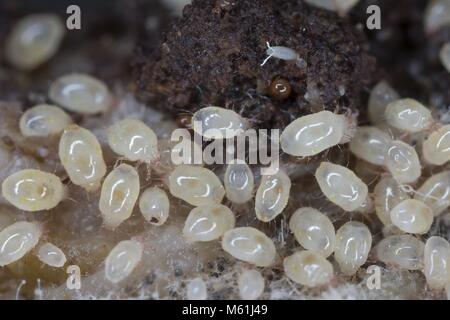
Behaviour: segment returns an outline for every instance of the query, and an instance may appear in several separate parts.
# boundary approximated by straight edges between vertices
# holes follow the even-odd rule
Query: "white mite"
[[[195,278],[188,283],[186,297],[187,295],[187,300],[206,300],[208,295],[207,294],[207,288],[205,282],[200,278]]]
[[[222,241],[222,249],[237,259],[262,267],[268,267],[275,261],[276,251],[273,241],[260,231],[251,227],[240,227],[227,231],[224,235]]]
[[[225,191],[218,177],[210,170],[206,168],[182,165],[174,169],[169,176],[168,180],[170,192],[173,196],[181,199],[195,206],[221,203],[225,194]]]
[[[65,129],[60,140],[59,147],[59,157],[61,162],[73,183],[82,187],[89,191],[95,191],[100,187],[100,183],[106,172],[106,166],[101,147],[96,137],[88,130],[75,125],[71,125]]]
[[[288,278],[295,282],[308,287],[314,287],[328,284],[332,280],[334,273],[332,264],[322,256],[311,251],[298,251],[284,259],[283,264],[285,273]]]
[[[208,139],[227,139],[232,138],[243,132],[247,127],[247,120],[232,110],[214,106],[210,106],[201,109],[194,113],[191,119],[191,125],[194,131],[200,135]]]
[[[291,185],[291,181],[284,171],[283,172],[280,168],[277,173],[273,175],[266,175],[262,177],[260,185],[257,190],[255,200],[255,209],[257,218],[264,222],[268,222],[272,220],[282,212],[288,203]]]
[[[447,170],[432,176],[424,182],[422,186],[416,191],[414,198],[423,202],[433,210],[434,216],[438,216],[439,215],[450,206],[450,171]]]
[[[133,271],[142,258],[143,250],[143,246],[138,241],[134,240],[126,240],[118,243],[111,251],[108,255],[105,261],[105,275],[106,279],[113,283],[117,283],[123,280],[129,276]]]
[[[336,246],[334,256],[340,267],[342,272],[348,275],[352,275],[356,273],[361,266],[366,262],[372,245],[372,236],[370,230],[362,223],[354,221],[349,221],[336,231]]]
[[[131,161],[140,161],[150,163],[156,159],[158,155],[158,142],[157,137],[153,130],[141,121],[136,119],[126,118],[112,125],[108,130],[108,141],[109,145],[113,151]]]
[[[210,241],[220,238],[225,232],[234,228],[235,224],[235,214],[227,207],[220,204],[216,204],[214,205],[208,205],[197,207],[191,210],[185,222],[183,233],[184,238],[189,242],[194,242],[199,241],[203,242]]]
[[[33,107],[29,109],[21,116],[19,124],[22,135],[29,137],[45,137],[61,133],[65,128],[73,122],[70,116],[60,108],[51,105],[41,104]]]
[[[271,47],[269,42],[266,43],[267,47],[266,53],[267,57],[266,58],[260,66],[264,66],[272,57],[283,60],[288,61],[294,61],[298,67],[305,68],[307,64],[306,63],[298,54],[296,51],[290,48],[282,46],[275,46]]]
[[[32,249],[36,246],[42,234],[41,227],[36,223],[21,221],[22,222],[17,222],[7,227],[0,232],[0,266],[4,266],[19,260]]]
[[[121,164],[108,174],[103,183],[99,203],[100,211],[102,215],[104,224],[107,228],[114,229],[131,216],[132,213],[140,192],[140,185],[139,176],[135,168],[126,164]]]
[[[170,204],[169,199],[165,191],[157,187],[153,187],[145,190],[140,197],[139,203],[139,207],[142,214],[145,220],[150,223],[157,226],[161,226],[165,223],[169,216]]]
[[[34,69],[50,59],[57,51],[64,35],[65,26],[61,20],[57,15],[49,14],[33,14],[21,19],[14,27],[6,41],[6,58],[11,64],[20,69],[27,71]]]
[[[381,81],[371,90],[368,106],[368,113],[370,121],[375,125],[383,125],[385,121],[385,111],[388,104],[400,98],[399,94],[385,81]]]
[[[305,0],[305,2],[313,6],[331,11],[337,12],[341,15],[344,15],[360,1],[358,0]]]
[[[358,127],[354,136],[349,145],[350,151],[358,157],[370,163],[377,165],[384,165],[385,161],[385,152],[391,140],[390,136],[386,133],[375,127],[364,126],[362,127]]]
[[[235,162],[228,164],[224,177],[224,185],[227,197],[231,202],[239,204],[245,203],[252,199],[253,195],[254,183],[254,176],[252,171],[247,164],[243,161],[236,160]]]
[[[411,183],[416,181],[421,175],[421,170],[422,170],[418,155],[415,149],[409,145],[399,140],[396,140],[391,142],[385,153],[385,158],[386,160],[385,165],[389,171],[396,180],[401,183]]]
[[[65,195],[65,189],[59,178],[56,175],[38,170],[27,169],[15,173],[5,179],[2,184],[2,193],[3,197],[16,207],[22,210],[31,212],[45,210],[49,210],[57,206],[63,199]]]
[[[425,13],[424,19],[425,31],[430,34],[435,32],[444,27],[450,25],[450,0],[431,0],[428,4]]]
[[[409,195],[404,191],[396,180],[392,177],[386,176],[381,179],[377,184],[374,189],[374,196],[375,210],[376,214],[382,223],[386,226],[391,226],[392,222],[390,217],[390,213],[393,208],[397,205],[404,200],[409,199]]]
[[[442,64],[449,73],[450,71],[450,42],[446,42],[442,47],[439,54],[440,60]]]
[[[428,239],[425,245],[424,254],[424,273],[428,284],[432,289],[436,289],[440,290],[445,288],[445,284],[450,283],[450,246],[449,242],[445,239],[437,236],[433,236]]]
[[[256,270],[246,270],[239,275],[238,282],[238,286],[241,299],[248,300],[255,300],[259,298],[262,294],[264,290],[265,284],[264,279],[260,272]]]
[[[85,74],[75,74],[77,73],[63,76],[54,81],[50,86],[48,95],[53,102],[72,112],[84,114],[94,114],[107,111],[112,101],[111,95],[106,85],[101,81],[95,78]]]
[[[353,211],[361,207],[367,199],[368,193],[368,186],[363,182],[349,169],[339,165],[333,164],[329,162],[322,162],[315,172],[315,176],[320,188],[325,196],[332,202],[347,211]]]
[[[422,155],[425,161],[426,162],[433,165],[443,165],[450,161],[450,125],[446,125],[431,133],[424,142],[422,148]]]
[[[338,144],[345,142],[349,124],[345,116],[332,113],[328,111],[323,111],[312,114],[301,117],[292,122],[285,128],[280,137],[281,148],[285,153],[296,156],[313,156]]]
[[[289,227],[296,239],[303,248],[317,253],[325,257],[325,258],[332,254],[335,249],[335,239],[336,241],[335,229],[330,219],[318,210],[310,207],[307,207],[296,210],[290,219]]]
[[[51,243],[45,243],[39,247],[37,256],[41,262],[50,266],[59,268],[64,266],[67,260],[65,255],[62,250],[53,244]]]
[[[429,128],[433,123],[433,119],[430,110],[414,99],[399,99],[388,104],[385,111],[386,120],[389,125],[400,130],[411,133],[421,132]]]
[[[422,202],[415,199],[408,199],[401,202],[392,209],[390,213],[390,217],[393,224],[401,230],[407,233],[418,234],[423,234],[429,231],[430,227],[433,222],[433,213],[432,209]]]
[[[393,235],[385,238],[378,243],[375,249],[375,252],[377,259],[389,265],[403,269],[410,270],[421,270],[423,266],[424,248],[424,243],[411,235]]]

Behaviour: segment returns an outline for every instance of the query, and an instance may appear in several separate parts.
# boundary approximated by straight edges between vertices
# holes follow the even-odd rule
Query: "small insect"
[[[450,275],[450,246],[449,242],[445,239],[441,237],[435,236],[431,236],[426,242],[424,250],[424,268],[423,272],[426,278],[428,285],[433,289],[441,290],[444,289],[446,283],[449,283]]]
[[[145,190],[140,197],[139,203],[139,207],[142,214],[145,220],[150,223],[154,225],[159,226],[163,225],[167,220],[169,216],[170,204],[169,199],[165,191],[157,187],[153,187]]]
[[[385,111],[386,122],[392,127],[410,133],[415,133],[423,131],[431,127],[434,122],[430,110],[414,99],[399,99],[388,104]]]
[[[266,58],[260,66],[262,67],[263,66],[273,57],[283,60],[288,61],[294,61],[299,67],[304,68],[306,67],[306,62],[301,58],[300,57],[297,52],[290,48],[281,46],[276,46],[272,47],[269,42],[266,42],[267,48],[266,52],[267,56]]]
[[[2,184],[2,193],[3,197],[16,207],[22,210],[32,212],[45,210],[49,210],[55,207],[62,201],[65,196],[65,189],[59,178],[56,175],[38,170],[31,169],[27,169],[15,173],[5,179]]]
[[[37,256],[41,262],[50,266],[53,267],[59,268],[64,266],[67,260],[65,255],[62,250],[53,244],[51,243],[45,243],[39,247]]]
[[[61,109],[52,105],[41,104],[33,107],[29,109],[21,116],[19,125],[22,135],[29,137],[45,137],[61,133],[63,130],[73,122],[69,115]]]
[[[239,292],[241,299],[246,300],[255,300],[259,298],[263,293],[265,285],[264,279],[260,272],[256,270],[244,270],[239,276],[238,280],[238,284]]]
[[[106,85],[101,81],[89,75],[75,73],[62,76],[51,84],[48,95],[53,102],[72,112],[84,114],[95,114],[107,111],[112,102],[112,97]]]
[[[142,258],[143,252],[143,248],[142,244],[135,240],[126,240],[118,243],[111,251],[108,255],[105,261],[105,275],[106,279],[113,283],[118,283],[128,277],[134,270]]]
[[[385,238],[378,243],[375,248],[375,254],[377,259],[387,264],[401,269],[412,270],[421,270],[423,267],[424,247],[424,243],[411,235],[393,235]]]
[[[271,265],[275,261],[276,251],[273,241],[260,231],[251,227],[241,227],[239,228],[231,229],[224,234],[222,241],[222,249],[237,259],[262,267],[266,267]]]
[[[449,161],[450,161],[450,125],[445,125],[430,134],[424,142],[422,146],[422,155],[425,161],[426,162],[433,165],[443,165]]]
[[[284,259],[283,264],[286,276],[293,281],[300,284],[311,288],[314,287],[328,284],[334,276],[334,273],[332,264],[319,254],[307,250],[305,251],[298,251]]]
[[[0,232],[0,266],[8,265],[20,259],[36,246],[42,234],[42,230],[38,223],[21,221],[22,222],[17,222],[7,227]]]
[[[414,199],[408,199],[401,202],[392,209],[390,213],[391,220],[393,224],[401,230],[408,233],[417,234],[423,234],[429,231],[430,227],[433,222],[433,212],[431,208],[421,201]]]
[[[51,14],[33,14],[25,17],[16,24],[8,37],[6,41],[6,57],[9,63],[22,70],[29,71],[34,69],[49,60],[57,51],[63,38],[65,28],[61,20],[57,15]]]

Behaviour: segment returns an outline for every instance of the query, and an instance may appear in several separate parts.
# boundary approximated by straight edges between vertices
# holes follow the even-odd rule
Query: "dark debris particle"
[[[282,128],[299,116],[325,108],[333,111],[340,107],[355,109],[364,107],[363,93],[371,87],[376,62],[368,53],[364,35],[348,20],[339,17],[333,13],[313,8],[297,0],[230,0],[225,2],[220,0],[195,0],[184,9],[183,18],[176,22],[163,39],[156,53],[138,58],[146,62],[135,71],[139,97],[176,118],[180,113],[193,112],[207,105],[216,105],[236,110],[261,128]],[[295,50],[307,63],[307,68],[298,67],[295,63],[272,58],[264,66],[260,66],[266,55],[266,41],[273,46],[284,46]],[[281,77],[291,83],[292,98],[280,101],[266,96],[265,92],[275,77]],[[317,88],[321,95],[314,97],[315,109],[305,97],[307,89]],[[346,99],[342,99],[339,88],[345,88]]]

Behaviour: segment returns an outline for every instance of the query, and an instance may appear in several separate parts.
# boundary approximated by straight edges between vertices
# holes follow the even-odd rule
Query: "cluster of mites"
[[[367,186],[352,170],[337,164],[322,161],[314,174],[323,195],[346,212],[375,213],[386,227],[397,230],[377,244],[373,249],[378,260],[388,265],[408,270],[422,270],[430,287],[437,290],[450,289],[450,244],[445,238],[434,236],[422,242],[420,236],[428,232],[435,218],[450,206],[450,171],[441,169],[450,159],[450,125],[443,125],[434,119],[429,109],[413,99],[401,99],[387,83],[382,82],[373,89],[369,103],[369,115],[373,126],[357,127],[351,116],[324,111],[304,116],[294,121],[283,130],[280,141],[283,152],[295,157],[308,157],[316,155],[339,144],[349,143],[349,149],[359,158],[388,171],[370,194]],[[26,137],[43,137],[59,135],[59,158],[72,183],[90,192],[101,190],[99,208],[105,228],[114,229],[130,217],[137,202],[144,219],[158,227],[168,219],[170,203],[165,190],[153,186],[141,192],[139,174],[133,166],[121,163],[108,173],[100,144],[90,131],[74,124],[70,116],[62,109],[86,115],[106,112],[111,104],[111,94],[104,83],[88,75],[70,74],[58,78],[49,88],[49,97],[56,105],[39,105],[27,110],[20,119],[20,131]],[[275,246],[271,238],[253,227],[236,227],[234,213],[221,203],[226,196],[231,203],[243,204],[253,200],[254,173],[242,159],[227,165],[223,183],[212,171],[199,165],[188,164],[170,167],[166,181],[170,194],[194,206],[186,219],[183,234],[187,242],[221,241],[223,250],[235,258],[260,267],[270,267],[278,260]],[[303,207],[294,212],[289,221],[290,230],[303,249],[283,259],[285,275],[293,281],[308,287],[322,286],[330,283],[334,276],[333,266],[327,259],[332,255],[344,274],[353,275],[365,264],[372,247],[372,234],[362,222],[350,221],[336,230],[327,215],[312,207]],[[12,64],[24,70],[30,70],[49,58],[59,45],[63,29],[56,17],[49,15],[34,15],[19,22],[7,43],[7,56]],[[28,169],[14,173],[2,182],[2,196],[20,210],[33,212],[54,209],[66,196],[66,187],[56,175],[38,170]],[[127,118],[112,125],[108,131],[108,145],[117,155],[131,162],[146,163],[152,169],[159,164],[158,140],[153,130],[140,120]],[[291,181],[282,168],[276,174],[263,176],[255,196],[254,205],[257,219],[269,223],[283,212],[289,201]],[[42,234],[42,226],[35,222],[20,221],[0,231],[0,266],[8,265],[20,259],[37,246]],[[117,243],[105,260],[105,277],[114,284],[130,276],[141,259],[145,244],[135,238]],[[218,107],[206,107],[193,114],[191,122],[200,121],[203,128],[219,130],[227,140],[230,129],[247,129],[249,122],[234,111]],[[238,282],[242,298],[254,299],[260,296],[264,288],[264,279],[256,269],[241,274]],[[42,262],[54,267],[63,267],[66,261],[64,253],[52,243],[42,243],[36,253]],[[200,278],[188,285],[188,298],[206,298],[206,285]],[[271,57],[301,61],[297,55],[286,48],[269,46],[267,53]],[[430,177],[416,191],[411,185],[421,177],[423,166],[433,166],[441,171]],[[31,29],[41,32],[31,41],[20,36]],[[445,65],[449,61],[448,54],[440,54]],[[407,141],[420,141],[415,149]],[[194,152],[202,152],[201,146],[196,145]]]

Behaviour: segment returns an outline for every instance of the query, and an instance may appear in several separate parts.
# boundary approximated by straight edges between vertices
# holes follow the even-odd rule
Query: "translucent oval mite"
[[[391,210],[398,204],[404,200],[409,199],[409,195],[403,190],[397,181],[393,178],[389,176],[385,176],[378,182],[374,189],[374,200],[375,210],[376,214],[382,223],[386,226],[392,225],[390,214]]]
[[[385,123],[385,111],[388,104],[400,98],[399,94],[385,81],[381,81],[373,88],[370,94],[368,106],[368,113],[370,121],[375,125],[381,125]]]
[[[429,286],[433,289],[443,289],[446,283],[450,283],[450,246],[449,242],[445,239],[441,237],[435,236],[431,236],[426,242],[424,250],[424,269],[423,271],[427,281],[428,286]]]
[[[367,226],[362,223],[355,221],[351,221],[346,223],[337,230],[336,235],[336,244],[334,256],[339,265],[342,272],[348,275],[352,275],[356,273],[361,266],[366,262],[372,245],[372,236],[370,231]]]
[[[285,273],[288,278],[295,282],[308,287],[314,287],[328,284],[334,276],[333,265],[322,256],[311,251],[299,251],[284,259],[283,264]]]
[[[219,238],[227,231],[235,227],[235,215],[228,207],[218,204],[214,205],[208,205],[197,207],[191,210],[185,222],[183,230],[183,235],[186,240],[190,242],[202,241],[202,242],[215,240]]]
[[[133,271],[141,260],[143,252],[143,246],[138,241],[134,240],[125,240],[118,243],[111,251],[108,255],[105,261],[105,275],[106,279],[113,283],[117,283],[123,280],[129,276]]]
[[[2,195],[9,202],[16,207],[22,210],[31,212],[45,210],[49,210],[57,206],[62,201],[65,196],[65,189],[59,178],[56,175],[38,170],[31,169],[27,169],[15,173],[5,179],[2,184]]]
[[[186,295],[188,300],[206,300],[208,296],[206,284],[203,279],[199,278],[195,278],[188,283],[187,287],[187,291]]]
[[[175,168],[170,174],[168,179],[170,192],[173,196],[181,199],[195,206],[221,203],[225,194],[225,191],[219,178],[210,170],[206,168],[182,165]]]
[[[335,229],[330,219],[318,210],[310,207],[306,207],[296,210],[290,219],[289,227],[296,239],[303,248],[320,254],[326,258],[335,250]]]
[[[247,164],[243,161],[235,161],[235,162],[228,164],[224,177],[224,185],[227,197],[231,202],[239,204],[245,203],[252,199],[253,195],[254,183],[254,177],[253,173]]]
[[[291,185],[291,181],[290,179],[283,170],[279,169],[277,173],[273,175],[266,175],[262,177],[261,182],[257,190],[255,200],[255,209],[257,218],[265,223],[276,218],[284,209],[288,203]]]
[[[359,2],[359,0],[305,0],[305,2],[316,7],[332,11],[337,12],[341,14],[345,14]]]
[[[142,214],[145,220],[153,225],[160,226],[165,223],[169,216],[170,206],[170,202],[168,197],[165,191],[157,187],[152,187],[145,190],[140,197],[139,203],[139,207]]]
[[[295,156],[312,156],[343,142],[346,132],[348,124],[345,116],[332,113],[328,111],[322,111],[320,112],[304,116],[297,119],[290,123],[283,131],[280,137],[280,142],[282,150],[286,153]]]
[[[0,266],[4,266],[19,260],[32,249],[36,246],[42,234],[41,228],[37,223],[21,221],[22,222],[17,222],[7,227],[0,232]]]
[[[389,265],[403,269],[410,270],[421,270],[423,266],[424,250],[424,243],[411,235],[393,235],[385,238],[378,243],[375,248],[375,254],[377,259]]]
[[[5,53],[8,61],[17,68],[27,71],[34,69],[50,59],[57,51],[64,35],[65,27],[59,16],[52,14],[33,14],[25,17],[18,22],[13,28],[6,41],[6,49]]]
[[[120,225],[124,221],[130,217],[132,213],[140,192],[140,185],[139,176],[135,168],[126,164],[121,164],[108,174],[103,183],[100,196],[99,207],[103,218],[104,224],[107,228],[113,229]]]
[[[75,125],[71,125],[65,129],[60,140],[58,153],[61,162],[73,183],[82,187],[89,191],[95,191],[100,187],[100,183],[106,172],[106,165],[103,157],[103,153],[100,145],[96,137],[88,130]]]
[[[450,42],[446,42],[442,47],[439,53],[440,60],[445,69],[449,72],[450,72]]]
[[[392,175],[398,182],[403,183],[411,183],[416,181],[421,175],[422,170],[420,162],[417,153],[415,149],[409,145],[399,140],[396,140],[391,142],[385,154],[385,164],[387,168]]]
[[[422,155],[424,159],[428,164],[437,165],[443,165],[450,161],[450,125],[446,125],[431,133],[424,142],[422,147]]]
[[[368,186],[358,178],[351,170],[339,165],[333,164],[329,162],[322,162],[315,172],[315,176],[320,188],[325,196],[332,202],[347,211],[354,211],[363,205],[367,198],[368,194]]]
[[[29,109],[21,116],[19,124],[22,135],[29,137],[45,137],[61,133],[64,129],[72,123],[71,117],[61,109],[52,105],[41,104],[33,107]]]
[[[248,300],[255,300],[259,298],[262,294],[264,290],[265,284],[264,279],[260,272],[256,270],[246,270],[240,274],[238,280],[238,284],[239,292],[241,299]]]
[[[385,115],[387,123],[394,128],[411,133],[420,132],[429,128],[433,123],[433,119],[430,110],[417,101],[416,100],[407,98],[408,99],[399,99],[388,104],[385,111]]]
[[[430,0],[425,12],[424,19],[424,23],[426,32],[430,34],[435,32],[444,27],[450,25],[450,1],[446,0]]]
[[[81,74],[75,73],[62,76],[54,81],[50,86],[48,95],[53,102],[70,111],[83,114],[94,114],[107,111],[112,101],[111,95],[106,85],[101,81],[93,77],[86,74]]]
[[[41,262],[50,266],[53,267],[59,268],[64,266],[67,260],[65,255],[63,251],[52,243],[45,243],[39,247],[37,256]]]
[[[417,234],[423,234],[429,231],[430,227],[433,222],[433,213],[432,209],[422,202],[415,199],[408,199],[401,202],[392,209],[390,213],[391,220],[393,224],[401,230],[408,233]]]
[[[276,251],[273,241],[260,231],[251,227],[240,227],[227,231],[224,235],[222,241],[222,249],[237,259],[262,267],[266,267],[269,266],[275,261]]]
[[[415,193],[414,198],[423,202],[432,209],[435,216],[439,215],[450,206],[450,171],[447,170],[440,173],[434,175],[427,179],[422,185]]]
[[[365,126],[367,127],[358,127],[354,136],[349,145],[350,151],[358,157],[370,163],[377,165],[384,165],[385,159],[385,152],[391,140],[390,136],[386,133],[375,127]]]
[[[238,114],[232,110],[214,106],[206,107],[199,110],[193,114],[191,122],[192,127],[195,132],[204,137],[210,139],[220,139],[218,138],[228,139],[236,136],[246,129],[247,125],[246,120]]]
[[[156,159],[158,155],[158,142],[157,137],[153,130],[140,120],[130,118],[126,118],[112,125],[108,130],[108,141],[109,145],[113,151],[131,161],[140,161],[150,163]]]

